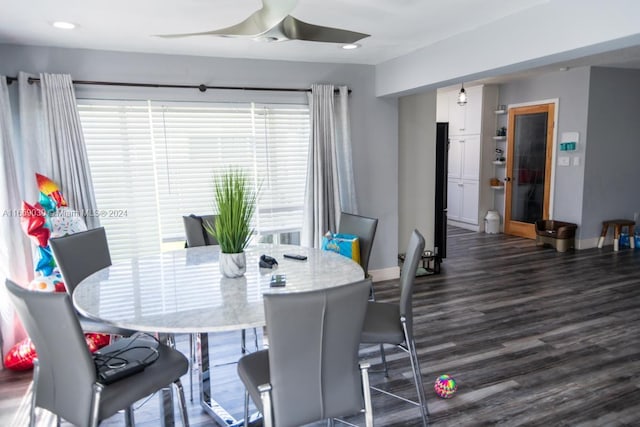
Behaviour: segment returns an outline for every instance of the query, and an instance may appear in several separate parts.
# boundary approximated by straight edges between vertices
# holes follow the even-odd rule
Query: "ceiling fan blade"
[[[262,34],[277,26],[296,6],[298,0],[263,0],[263,7],[253,13],[243,21],[230,27],[204,32],[158,35],[158,37],[169,38],[174,38],[205,35],[213,35],[233,37],[254,37]]]
[[[282,22],[281,26],[281,30],[288,39],[295,40],[301,40],[319,42],[323,42],[347,44],[353,43],[371,35],[341,29],[310,24],[299,20],[291,16],[287,16]]]

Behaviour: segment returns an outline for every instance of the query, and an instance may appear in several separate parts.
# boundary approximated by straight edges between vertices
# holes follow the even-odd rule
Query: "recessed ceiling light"
[[[569,67],[562,67],[558,70],[563,71],[568,71],[569,69]]]
[[[70,30],[76,28],[76,25],[72,23],[68,22],[60,21],[55,21],[57,22],[53,22],[52,24],[55,28],[62,29]]]
[[[362,46],[358,44],[346,44],[341,46],[343,48],[341,49],[349,50],[356,49]]]

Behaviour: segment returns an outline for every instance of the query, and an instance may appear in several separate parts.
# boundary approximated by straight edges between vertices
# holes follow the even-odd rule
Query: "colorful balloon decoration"
[[[55,203],[56,207],[64,207],[68,206],[66,201],[60,192],[58,186],[51,180],[47,177],[36,173],[36,179],[40,193],[43,194],[49,198]]]
[[[35,348],[31,339],[27,337],[13,346],[5,356],[4,361],[4,366],[8,369],[20,371],[33,369],[33,361],[37,356]],[[85,340],[89,349],[92,353],[109,344],[111,338],[108,334],[90,333],[85,333]]]
[[[33,205],[23,201],[23,211],[21,219],[21,226],[24,232],[36,246],[37,261],[35,269],[37,275],[28,285],[28,289],[48,292],[66,292],[62,277],[57,268],[48,242],[50,237],[59,237],[87,230],[86,225],[80,215],[76,211],[69,209],[66,201],[56,184],[45,176],[35,173],[40,193],[38,202]],[[5,356],[4,363],[6,368],[16,370],[26,370],[33,368],[33,360],[36,356],[35,348],[28,337],[13,346]],[[93,333],[86,333],[85,337],[89,349],[92,353],[110,343],[110,335]]]
[[[61,237],[87,230],[87,226],[80,215],[77,211],[62,207],[58,209],[56,214],[49,219],[51,227],[51,238]]]
[[[33,361],[36,357],[36,353],[35,348],[30,338],[27,337],[13,346],[6,354],[4,360],[4,366],[8,369],[19,371],[28,370],[33,368]]]

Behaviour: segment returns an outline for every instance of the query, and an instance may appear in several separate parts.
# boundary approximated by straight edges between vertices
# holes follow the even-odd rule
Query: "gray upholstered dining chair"
[[[360,253],[360,263],[365,273],[365,277],[368,277],[368,265],[377,227],[378,219],[342,212],[340,218],[338,233],[355,235],[359,237]]]
[[[67,292],[71,295],[82,280],[101,269],[111,265],[111,259],[104,227],[100,227],[69,235],[50,239],[49,243],[57,265],[61,273]],[[128,336],[135,332],[135,331],[106,324],[89,318],[77,312],[83,331]]]
[[[416,350],[413,332],[413,321],[412,300],[413,288],[417,267],[425,246],[424,237],[415,229],[411,235],[407,248],[405,261],[402,267],[400,282],[400,303],[391,303],[371,301],[368,304],[361,340],[362,344],[380,344],[385,376],[388,376],[388,372],[383,344],[389,344],[394,345],[406,352],[409,356],[418,398],[417,402],[401,398],[420,407],[423,425],[428,425],[428,411],[418,356]]]
[[[124,409],[127,426],[134,423],[132,405],[137,401],[161,389],[174,385],[178,390],[183,425],[188,426],[188,417],[180,377],[188,371],[188,361],[181,353],[162,344],[157,345],[158,358],[142,371],[106,385],[98,381],[95,364],[89,351],[68,293],[29,291],[7,279],[6,284],[11,299],[22,322],[36,349],[37,361],[35,366],[30,413],[30,427],[36,426],[35,407],[46,409],[61,418],[77,426],[97,426],[99,422]]]
[[[338,233],[355,235],[359,237],[360,255],[360,264],[364,271],[365,277],[369,277],[368,268],[370,256],[377,227],[378,219],[352,214],[341,212],[340,221],[338,228]],[[370,291],[370,298],[375,301],[375,291],[372,283]]]
[[[215,224],[216,215],[208,215],[198,216],[194,214],[187,216],[183,216],[183,221],[186,237],[186,247],[195,247],[211,245],[218,245],[217,240],[207,232],[205,228],[204,229],[205,224],[209,224],[213,227]]]
[[[298,426],[316,421],[355,414],[364,411],[366,426],[373,426],[373,420],[368,377],[368,365],[358,366],[358,352],[361,329],[364,318],[370,284],[369,279],[337,287],[305,292],[281,294],[264,294],[265,317],[269,338],[269,349],[243,356],[238,363],[238,373],[247,390],[245,397],[245,419],[248,419],[249,395],[263,416],[266,427],[275,425],[279,427]]]

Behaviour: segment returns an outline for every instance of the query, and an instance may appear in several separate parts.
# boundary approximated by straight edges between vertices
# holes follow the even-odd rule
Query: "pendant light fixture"
[[[466,92],[464,88],[464,84],[462,82],[462,85],[458,95],[458,102],[457,100],[458,105],[462,106],[466,105],[467,101],[467,96]]]

